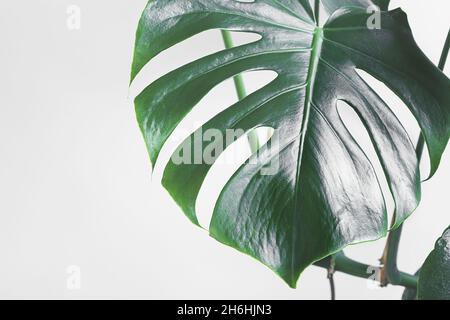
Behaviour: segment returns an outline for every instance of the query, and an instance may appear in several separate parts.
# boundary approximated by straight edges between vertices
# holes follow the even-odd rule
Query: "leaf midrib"
[[[299,182],[300,178],[304,147],[306,134],[308,127],[309,119],[312,105],[312,101],[317,74],[317,70],[319,65],[322,46],[324,38],[323,35],[323,28],[319,27],[315,27],[311,50],[311,54],[307,79],[306,80],[306,95],[304,105],[303,117],[299,137],[300,135],[299,148],[297,162],[297,167],[294,192],[294,210],[292,214],[292,227],[296,225],[295,220],[298,214],[298,197],[300,186]],[[291,258],[291,279],[295,279],[294,270],[294,258],[296,254],[295,245],[295,235],[292,231],[291,242],[291,251],[292,249]]]

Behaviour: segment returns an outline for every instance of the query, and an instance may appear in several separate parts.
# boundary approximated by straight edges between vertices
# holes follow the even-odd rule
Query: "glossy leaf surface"
[[[372,164],[342,121],[337,106],[338,101],[345,101],[357,113],[369,134],[395,201],[397,227],[412,213],[420,200],[420,177],[414,147],[404,128],[391,110],[357,73],[357,69],[363,70],[383,82],[403,100],[417,120],[427,141],[433,174],[437,168],[450,134],[450,80],[427,59],[414,42],[405,14],[400,10],[382,13],[382,29],[367,29],[368,14],[365,9],[354,7],[337,10],[323,27],[317,27],[308,0],[259,0],[252,2],[221,0],[156,0],[148,3],[138,27],[132,73],[132,79],[154,57],[171,46],[203,31],[217,29],[252,32],[262,36],[260,40],[204,57],[169,73],[148,86],[135,100],[137,117],[147,145],[152,163],[156,161],[163,145],[180,122],[210,90],[226,79],[246,71],[273,70],[279,75],[276,79],[211,119],[189,138],[183,146],[191,144],[193,153],[198,145],[206,152],[201,133],[210,129],[219,130],[225,137],[227,130],[243,129],[246,133],[258,127],[272,127],[276,131],[267,144],[234,174],[222,191],[215,208],[210,227],[210,234],[219,241],[250,255],[267,265],[294,288],[300,274],[308,265],[351,244],[383,237],[387,231],[387,216],[384,198]],[[177,164],[171,161],[164,171],[163,184],[191,221],[198,225],[195,204],[201,186],[212,164],[203,162]],[[276,170],[268,174],[264,169],[275,165]],[[227,141],[220,147],[226,147],[233,141]],[[216,159],[222,148],[217,148]]]
[[[417,288],[405,288],[402,295],[402,300],[417,300]],[[418,277],[420,270],[418,270],[414,275]]]

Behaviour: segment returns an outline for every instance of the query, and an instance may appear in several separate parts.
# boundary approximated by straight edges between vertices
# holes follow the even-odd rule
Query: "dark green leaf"
[[[420,271],[418,289],[418,298],[421,300],[450,300],[450,228],[448,228],[440,239],[436,243],[434,250],[430,253]]]
[[[427,141],[433,174],[437,168],[450,134],[450,81],[427,59],[414,42],[405,14],[400,10],[382,13],[382,30],[369,30],[366,26],[369,15],[365,9],[351,8],[335,12],[323,28],[316,27],[308,0],[294,1],[261,0],[251,3],[226,0],[158,0],[149,2],[143,14],[138,28],[132,74],[132,79],[148,61],[167,48],[205,30],[218,29],[253,32],[263,36],[259,41],[216,53],[193,62],[162,77],[147,87],[135,100],[137,117],[154,164],[163,145],[179,123],[210,90],[223,81],[244,71],[273,70],[279,74],[274,81],[212,118],[197,131],[218,130],[225,136],[228,129],[242,129],[247,132],[262,126],[275,128],[275,133],[267,144],[234,174],[222,191],[216,205],[210,227],[210,234],[218,240],[258,259],[275,271],[293,288],[301,272],[310,264],[350,244],[380,238],[387,233],[387,218],[385,202],[373,166],[341,120],[337,107],[338,100],[346,101],[358,114],[373,142],[396,204],[396,226],[400,225],[417,206],[420,196],[420,181],[417,158],[411,141],[403,127],[390,109],[356,72],[358,67],[383,82],[403,100],[417,120]],[[178,165],[171,161],[164,171],[163,184],[191,221],[198,224],[195,207],[198,192],[212,164],[203,162]],[[193,134],[184,145],[204,147],[201,134]],[[278,159],[279,167],[272,175],[263,175],[261,169]]]

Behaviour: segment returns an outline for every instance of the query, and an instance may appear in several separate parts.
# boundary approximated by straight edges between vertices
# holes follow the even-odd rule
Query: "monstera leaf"
[[[420,176],[414,147],[403,126],[385,103],[356,72],[361,69],[383,82],[403,100],[417,120],[428,145],[432,175],[437,168],[450,134],[450,80],[427,59],[414,42],[405,14],[400,10],[381,13],[381,29],[369,30],[366,23],[369,16],[365,9],[354,6],[337,10],[323,27],[317,27],[308,0],[258,0],[251,2],[232,0],[157,0],[149,2],[143,13],[137,32],[132,78],[153,58],[166,49],[194,35],[210,29],[223,29],[256,33],[262,37],[258,41],[215,53],[188,64],[165,75],[148,86],[135,100],[137,118],[148,148],[152,164],[156,161],[163,145],[180,122],[209,91],[223,81],[243,72],[258,70],[274,70],[278,75],[275,80],[209,120],[181,146],[179,152],[186,146],[200,146],[204,148],[201,133],[213,128],[226,136],[226,131],[242,129],[247,132],[259,127],[270,127],[274,129],[273,137],[231,177],[217,200],[209,230],[212,237],[261,261],[294,287],[301,272],[312,263],[342,249],[349,244],[378,239],[387,233],[387,217],[385,201],[373,166],[342,121],[337,106],[338,101],[344,101],[355,110],[368,132],[381,164],[396,206],[395,225],[399,225],[415,210],[420,198]],[[190,220],[198,225],[195,204],[200,188],[214,161],[188,161],[180,164],[171,160],[164,171],[163,184]],[[234,141],[217,138],[214,159]]]
[[[418,298],[422,300],[450,300],[450,228],[448,228],[440,239],[436,242],[435,249],[430,253],[420,271],[418,289]]]
[[[376,6],[382,10],[388,10],[390,0],[322,0],[324,6],[329,12],[333,12],[341,8],[348,7],[354,7],[367,9]]]

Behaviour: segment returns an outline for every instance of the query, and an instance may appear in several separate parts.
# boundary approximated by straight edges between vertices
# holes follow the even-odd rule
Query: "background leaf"
[[[434,249],[427,258],[422,267],[419,275],[418,296],[419,300],[450,300],[450,228],[448,228],[437,242]]]

